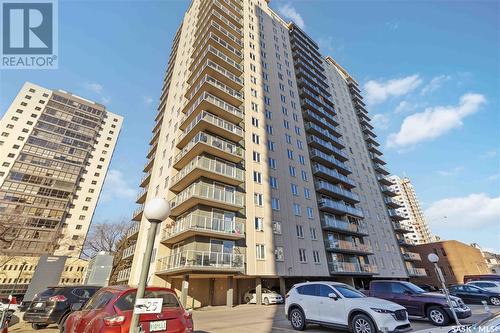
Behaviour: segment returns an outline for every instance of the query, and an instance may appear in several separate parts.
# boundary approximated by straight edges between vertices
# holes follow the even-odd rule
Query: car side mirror
[[[337,300],[338,298],[338,296],[334,293],[330,293],[329,292],[328,297],[334,300]]]
[[[83,303],[75,303],[71,304],[71,311],[77,311],[81,310],[82,306],[83,308]]]

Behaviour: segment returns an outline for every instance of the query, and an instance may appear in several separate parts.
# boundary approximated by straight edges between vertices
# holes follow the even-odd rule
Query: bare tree
[[[133,225],[133,221],[120,220],[122,221],[110,222],[101,222],[92,225],[84,245],[83,256],[89,258],[93,257],[97,253],[103,251],[111,254],[115,254],[120,241],[125,238],[128,232]]]

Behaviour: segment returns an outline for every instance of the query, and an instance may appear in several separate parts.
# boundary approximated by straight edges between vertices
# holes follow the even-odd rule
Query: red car
[[[101,289],[84,304],[74,304],[72,308],[76,311],[71,313],[66,321],[65,329],[65,333],[128,333],[131,322],[136,293],[136,289],[125,286],[109,286]],[[146,288],[145,298],[163,298],[163,305],[162,312],[158,314],[141,314],[139,318],[140,325],[142,326],[143,332],[150,333],[154,332],[165,333],[193,333],[193,322],[191,312],[186,311],[180,303],[175,293],[172,289],[156,287]]]

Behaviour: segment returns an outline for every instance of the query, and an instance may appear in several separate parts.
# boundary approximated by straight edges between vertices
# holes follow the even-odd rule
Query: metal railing
[[[354,201],[358,201],[359,203],[359,196],[355,193],[346,190],[340,187],[325,181],[321,180],[317,180],[316,182],[315,180],[315,187],[317,191],[321,189],[323,189],[332,193],[335,193],[346,198],[348,198]]]
[[[421,268],[419,268],[407,267],[408,274],[411,276],[427,276],[425,269]]]
[[[404,252],[403,254],[403,258],[407,260],[414,260],[421,261],[421,258],[420,254],[412,252]]]
[[[117,275],[117,282],[121,282],[126,281],[129,279],[131,271],[131,268],[126,268],[126,269],[119,271]]]
[[[189,230],[197,230],[213,232],[231,235],[239,235],[243,236],[245,232],[244,223],[235,221],[228,221],[223,219],[191,213],[176,219],[175,223],[172,227],[163,229],[162,240],[170,238],[176,235]]]
[[[189,143],[176,155],[174,160],[174,164],[176,163],[184,157],[197,143],[201,142],[225,152],[226,152],[239,157],[243,157],[243,149],[235,144],[233,143],[211,135],[203,132],[199,132],[196,136],[191,139]]]
[[[358,224],[351,223],[347,221],[339,220],[334,217],[331,215],[327,214],[323,214],[321,220],[322,221],[324,226],[347,231],[359,233],[367,233],[367,230],[362,226]]]
[[[173,208],[181,204],[189,199],[193,197],[198,197],[220,202],[236,206],[243,207],[244,205],[244,197],[243,193],[237,192],[234,190],[228,190],[224,187],[220,187],[200,181],[190,185],[176,196],[171,202],[171,207]]]
[[[140,227],[140,224],[138,223],[133,223],[132,227],[128,230],[127,234],[127,238],[128,238],[135,234],[139,231]]]
[[[339,273],[369,273],[374,274],[378,272],[377,265],[345,262],[328,262],[330,272]]]
[[[369,253],[373,251],[370,245],[368,244],[357,243],[349,241],[341,240],[332,240],[326,239],[325,241],[325,245],[327,249],[334,249],[347,250],[361,252],[365,252]]]
[[[244,269],[244,256],[241,254],[235,254],[204,251],[187,250],[158,259],[159,263],[158,272],[162,272],[185,268],[208,268],[219,269],[242,270]]]
[[[241,109],[230,104],[218,98],[207,92],[204,92],[193,104],[190,108],[186,113],[186,117],[187,117],[196,110],[201,103],[205,100],[214,105],[242,119],[244,115]]]
[[[134,255],[136,244],[133,244],[125,249],[122,254],[122,259],[125,259],[129,257]]]
[[[235,134],[242,137],[243,135],[243,129],[240,127],[234,124],[216,116],[206,111],[202,111],[186,128],[183,133],[179,138],[178,141],[182,141],[185,136],[189,134],[192,129],[201,121],[206,121],[222,129],[226,130]]]
[[[339,211],[351,214],[352,215],[360,217],[364,217],[363,212],[360,210],[344,204],[340,202],[337,202],[333,200],[324,198],[321,198],[318,204],[320,209],[323,208],[330,208]]]

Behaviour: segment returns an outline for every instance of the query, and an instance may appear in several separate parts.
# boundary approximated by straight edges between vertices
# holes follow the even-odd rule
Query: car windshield
[[[427,292],[425,290],[412,283],[406,282],[408,283],[404,283],[404,286],[414,293],[418,294]]]
[[[366,297],[364,294],[353,288],[346,285],[333,285],[333,286],[343,297],[348,298],[361,298]]]
[[[264,293],[275,293],[271,290],[266,288],[263,288],[262,291]]]
[[[40,293],[36,296],[37,299],[44,298],[48,298],[52,296],[60,294],[62,292],[63,288],[49,288]]]
[[[162,290],[147,290],[145,293],[145,298],[163,298],[163,305],[162,303],[163,308],[177,308],[180,306],[177,297],[172,293],[168,291]],[[126,294],[122,296],[115,302],[115,306],[122,311],[127,311],[132,310],[135,303],[136,292],[134,291]]]

